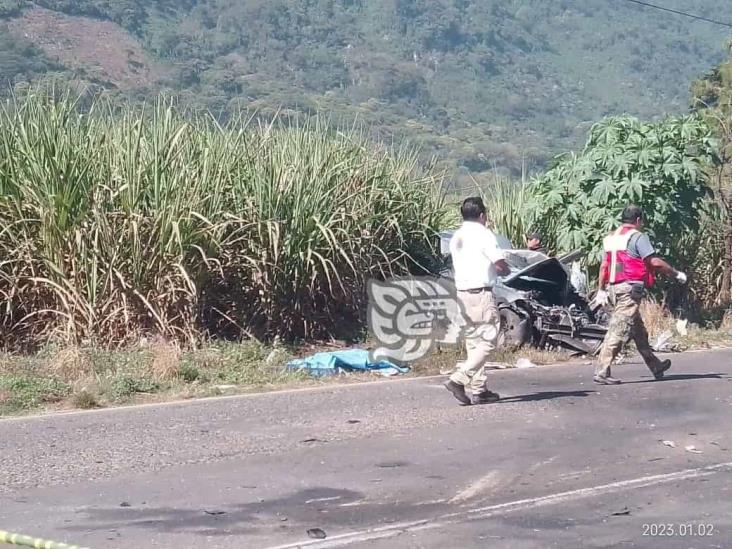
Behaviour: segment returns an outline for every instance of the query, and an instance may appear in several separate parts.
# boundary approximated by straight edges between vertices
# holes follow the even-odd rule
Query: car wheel
[[[500,308],[501,324],[501,340],[502,345],[510,349],[514,349],[522,347],[531,341],[531,324],[530,319],[527,313],[522,314],[511,308]]]

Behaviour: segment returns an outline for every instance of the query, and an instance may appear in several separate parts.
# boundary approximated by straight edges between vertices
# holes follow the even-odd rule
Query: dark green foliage
[[[590,263],[597,266],[601,257],[602,239],[610,230],[619,225],[620,213],[627,204],[634,203],[643,207],[647,217],[647,230],[653,235],[657,247],[662,254],[682,263],[689,255],[683,236],[696,231],[702,211],[701,205],[709,190],[706,170],[714,160],[715,150],[709,127],[698,115],[667,119],[659,123],[644,123],[632,117],[613,117],[593,125],[586,147],[579,155],[566,156],[536,182],[534,190],[538,209],[536,216],[542,223],[545,234],[553,235],[557,249],[561,251],[584,249],[590,252]]]
[[[46,73],[54,68],[54,64],[43,57],[42,53],[30,44],[19,41],[11,37],[3,27],[0,20],[0,87],[6,87],[20,81],[28,81]],[[0,13],[2,13],[2,4],[0,4]]]
[[[239,101],[267,113],[280,108],[308,112],[324,109],[341,121],[357,118],[375,126],[380,136],[406,135],[420,143],[427,155],[437,153],[447,164],[487,172],[496,166],[519,170],[525,161],[536,168],[557,152],[578,146],[592,121],[609,114],[629,113],[645,119],[686,108],[688,82],[698,74],[700,66],[710,66],[720,61],[726,29],[629,4],[604,0],[417,0],[183,0],[41,0],[36,4],[66,13],[113,20],[137,35],[152,54],[171,65],[175,73],[159,86],[181,94],[188,103],[224,114],[235,110]],[[721,0],[665,0],[664,5],[723,20],[732,20],[732,4]],[[22,0],[1,0],[0,15],[16,12]]]
[[[714,304],[719,306],[728,305],[732,302],[732,55],[732,42],[730,48],[727,59],[702,78],[696,81],[692,87],[692,108],[702,116],[711,126],[718,141],[719,160],[711,174],[715,205],[718,215],[711,217],[713,230],[709,232],[716,238],[705,241],[705,255],[710,261],[705,273],[706,277],[707,296],[712,298]]]

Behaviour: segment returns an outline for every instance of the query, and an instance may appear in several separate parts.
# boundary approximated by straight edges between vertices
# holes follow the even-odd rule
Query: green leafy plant
[[[44,403],[57,402],[72,393],[70,385],[51,377],[28,374],[22,374],[0,373],[0,414],[9,413],[32,409]]]
[[[708,126],[698,115],[670,118],[658,123],[644,123],[632,117],[624,116],[608,118],[592,127],[588,141],[581,153],[559,158],[554,167],[536,180],[533,190],[536,200],[537,218],[559,251],[587,250],[589,265],[598,266],[602,255],[602,239],[612,229],[618,226],[620,213],[627,204],[634,203],[642,206],[647,215],[647,230],[651,233],[660,252],[674,260],[682,260],[687,256],[682,236],[698,229],[702,203],[709,190],[706,170],[713,163],[715,156],[714,141]]]
[[[114,379],[111,385],[111,395],[114,400],[122,400],[127,399],[138,393],[154,393],[160,390],[160,384],[149,378],[144,378],[134,377],[130,375],[123,375]]]

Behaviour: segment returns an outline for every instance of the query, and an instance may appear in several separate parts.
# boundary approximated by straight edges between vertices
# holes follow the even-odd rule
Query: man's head
[[[461,207],[461,214],[464,221],[469,221],[481,223],[482,225],[486,225],[487,220],[486,209],[481,198],[479,197],[469,197],[464,200]]]
[[[635,226],[638,229],[642,228],[644,224],[645,215],[642,209],[638,206],[630,204],[623,211],[621,217],[622,223]]]
[[[542,246],[542,238],[540,233],[536,232],[527,235],[527,245],[528,249],[534,251],[540,249]]]

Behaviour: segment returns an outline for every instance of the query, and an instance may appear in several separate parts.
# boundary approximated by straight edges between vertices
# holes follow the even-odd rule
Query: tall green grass
[[[421,168],[415,150],[379,148],[357,131],[336,132],[320,120],[297,126],[254,122],[245,115],[223,126],[210,117],[183,113],[165,99],[141,111],[130,109],[114,112],[102,102],[80,109],[74,98],[38,89],[21,99],[8,102],[0,110],[0,336],[5,347],[34,346],[51,340],[79,343],[87,341],[107,346],[122,345],[150,332],[193,344],[206,336],[326,337],[357,329],[362,321],[365,279],[411,270],[432,244],[441,219],[440,174]]]
[[[526,235],[534,230],[535,216],[534,200],[531,190],[530,183],[522,180],[516,181],[505,178],[497,178],[493,181],[481,188],[481,195],[484,201],[490,223],[497,233],[507,237],[516,248],[523,248],[526,243]]]
[[[452,226],[456,226],[461,222],[459,213],[460,205],[467,196],[480,196],[485,204],[489,225],[496,233],[507,237],[516,248],[524,248],[527,234],[536,228],[535,204],[530,183],[524,178],[517,180],[497,175],[489,179],[480,182],[474,180],[474,185],[462,188],[457,192],[453,192],[450,196],[452,207],[449,212],[448,223]]]

